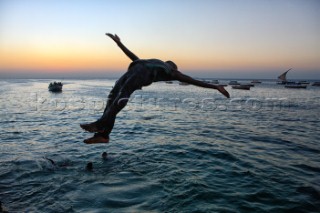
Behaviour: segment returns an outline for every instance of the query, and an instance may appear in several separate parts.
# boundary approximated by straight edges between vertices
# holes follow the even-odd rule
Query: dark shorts
[[[127,72],[117,81],[115,87],[119,87],[123,88],[120,90],[126,89],[135,90],[140,89],[144,86],[147,86],[153,83],[154,77],[154,73],[149,69],[142,63],[132,63],[129,67]]]

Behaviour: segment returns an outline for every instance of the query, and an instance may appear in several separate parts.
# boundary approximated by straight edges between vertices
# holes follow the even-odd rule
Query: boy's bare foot
[[[85,130],[89,132],[93,132],[91,133],[98,132],[103,132],[103,130],[100,130],[97,125],[97,122],[93,122],[93,123],[84,124],[80,124],[80,127]]]
[[[107,136],[105,136],[100,133],[96,133],[95,135],[94,133],[94,136],[90,138],[84,140],[84,143],[89,144],[105,143],[108,143],[109,141],[109,137]]]

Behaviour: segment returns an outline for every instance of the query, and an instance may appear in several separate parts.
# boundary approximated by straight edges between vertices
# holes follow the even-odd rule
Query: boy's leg
[[[108,109],[114,102],[117,96],[118,96],[121,89],[121,88],[126,81],[127,80],[127,76],[126,74],[120,78],[115,84],[115,85],[108,95],[107,103],[103,114],[99,120],[91,123],[81,124],[80,125],[81,128],[87,131],[92,132],[101,132],[101,130],[99,128],[98,122],[104,115]]]
[[[98,130],[96,134],[91,138],[84,140],[84,142],[88,144],[103,143],[108,143],[109,141],[109,135],[111,132],[114,126],[115,120],[117,115],[127,104],[129,100],[130,96],[135,90],[135,88],[130,86],[130,84],[127,84],[126,86],[121,89],[121,91],[118,96],[114,101],[109,107],[102,117],[96,122],[95,126],[96,126]]]
[[[114,125],[114,121],[116,117],[116,116],[126,105],[129,99],[131,94],[135,91],[134,87],[130,86],[130,84],[126,84],[118,93],[118,96],[109,104],[101,118],[96,121],[92,123],[86,124],[80,124],[81,128],[87,131],[92,132],[97,132],[101,133],[107,131],[111,132],[112,129]]]
[[[117,96],[114,100],[106,110],[102,117],[97,121],[93,125],[96,131],[93,132],[100,132],[90,140],[88,139],[84,141],[87,143],[98,143],[100,137],[102,141],[102,137],[109,139],[109,135],[113,128],[115,122],[116,116],[127,104],[132,93],[143,86],[149,85],[153,82],[153,78],[149,70],[145,69],[144,65],[137,64],[129,68],[128,73],[133,74],[128,76],[125,83],[124,83],[119,91]]]
[[[128,76],[127,78],[128,73],[124,74],[119,80],[117,80],[113,88],[110,92],[108,96],[106,107],[105,106],[104,112],[108,111],[107,110],[112,104],[116,98],[119,94],[119,92],[127,80]]]
[[[111,94],[111,99],[108,103],[106,107],[105,111],[101,118],[95,122],[87,124],[81,124],[80,126],[85,130],[91,132],[103,132],[108,125],[108,129],[112,129],[114,122],[110,122],[115,119],[116,114],[126,105],[130,96],[135,90],[140,88],[143,86],[151,84],[153,80],[153,78],[150,71],[145,68],[144,64],[135,63],[132,67],[131,64],[126,74],[119,79],[115,86],[116,93]]]

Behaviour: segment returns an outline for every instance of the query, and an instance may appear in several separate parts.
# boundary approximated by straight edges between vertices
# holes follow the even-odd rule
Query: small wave
[[[302,187],[298,187],[296,190],[296,192],[298,192],[304,194],[305,194],[316,200],[320,201],[320,191],[319,191],[313,187],[309,186],[300,186]]]
[[[304,164],[297,164],[292,166],[308,171],[309,171],[313,173],[315,172],[320,174],[320,167],[317,167]]]
[[[205,149],[194,148],[190,148],[187,150],[191,152],[192,153],[196,153],[194,154],[202,156],[202,158],[209,157],[220,159],[224,161],[234,162],[240,160],[232,154],[226,151],[209,150]]]

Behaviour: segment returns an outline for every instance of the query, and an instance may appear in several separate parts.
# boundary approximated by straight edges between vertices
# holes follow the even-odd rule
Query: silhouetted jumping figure
[[[201,87],[215,89],[228,98],[229,98],[229,93],[225,90],[223,86],[212,85],[201,81],[196,80],[178,71],[177,65],[171,61],[164,62],[157,59],[140,59],[125,46],[117,35],[106,33],[106,35],[113,39],[122,51],[133,61],[129,66],[127,71],[115,84],[108,97],[107,104],[103,114],[100,119],[92,123],[86,124],[80,124],[81,128],[87,131],[95,133],[94,136],[83,141],[88,144],[101,143],[109,143],[109,136],[114,126],[116,116],[126,105],[131,95],[134,91],[158,81],[170,81],[175,80]]]

